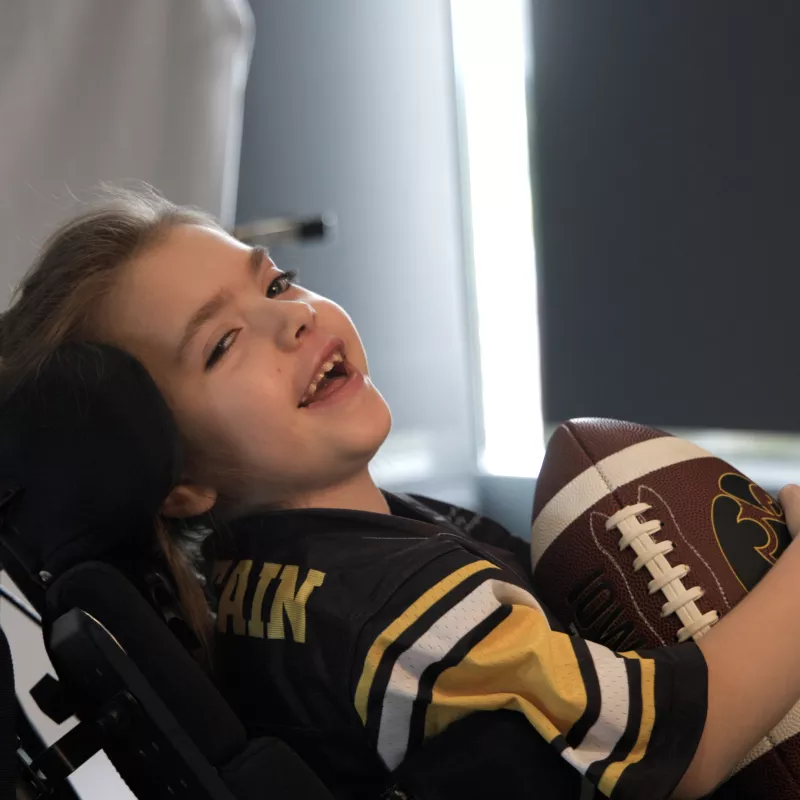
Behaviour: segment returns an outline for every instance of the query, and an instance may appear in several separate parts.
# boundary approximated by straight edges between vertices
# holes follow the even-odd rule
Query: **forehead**
[[[188,320],[218,290],[235,286],[236,282],[246,278],[250,249],[223,232],[194,225],[174,227],[162,242],[147,250],[124,268],[104,304],[100,317],[100,326],[105,337],[135,353],[175,346]]]

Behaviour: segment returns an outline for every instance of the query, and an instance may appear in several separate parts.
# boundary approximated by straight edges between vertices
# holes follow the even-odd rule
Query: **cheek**
[[[314,306],[319,316],[319,323],[322,328],[339,336],[344,340],[346,346],[348,359],[362,371],[367,372],[367,358],[361,339],[353,322],[345,310],[332,301],[314,294]]]
[[[261,371],[257,377],[223,385],[208,398],[207,413],[212,426],[228,448],[242,455],[262,451],[271,443],[273,448],[278,448],[282,442],[291,441],[296,432],[296,415],[288,400],[286,388],[281,385],[280,380],[285,378],[276,370],[271,376]]]
[[[298,448],[299,434],[288,414],[268,408],[270,404],[253,399],[240,396],[196,411],[187,422],[187,469],[193,478],[212,485],[226,493],[236,495],[241,487],[253,479],[277,471]]]

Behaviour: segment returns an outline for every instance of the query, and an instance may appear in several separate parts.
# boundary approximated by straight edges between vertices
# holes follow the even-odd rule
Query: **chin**
[[[358,448],[370,459],[375,455],[390,433],[392,422],[390,410],[381,396],[381,405],[371,413],[358,419],[353,434],[355,444],[357,440],[362,447]]]
[[[367,463],[373,458],[388,436],[391,429],[392,419],[390,410],[384,399],[376,390],[376,402],[370,404],[370,409],[363,409],[362,413],[342,425],[341,432],[346,439],[341,443],[349,456]]]

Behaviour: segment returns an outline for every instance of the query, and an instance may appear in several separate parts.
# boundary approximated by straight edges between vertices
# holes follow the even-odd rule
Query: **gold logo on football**
[[[713,500],[711,510],[712,527],[721,551],[735,576],[746,591],[750,591],[764,575],[791,541],[790,535],[780,506],[767,492],[738,473],[724,473],[719,480],[720,493]]]

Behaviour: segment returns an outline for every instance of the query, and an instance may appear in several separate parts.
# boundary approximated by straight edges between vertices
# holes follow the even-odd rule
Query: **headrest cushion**
[[[182,468],[180,437],[169,407],[146,369],[130,354],[109,345],[83,343],[60,346],[41,367],[11,385],[9,376],[0,379],[0,488],[12,487],[20,491],[3,511],[2,536],[13,536],[32,559],[36,569],[55,575],[86,559],[101,559],[108,553],[152,539],[154,519],[164,499],[180,477]]]

